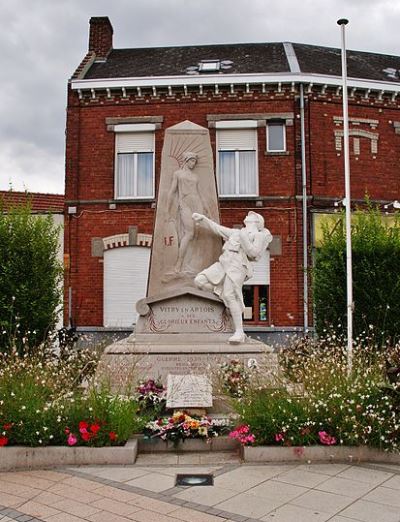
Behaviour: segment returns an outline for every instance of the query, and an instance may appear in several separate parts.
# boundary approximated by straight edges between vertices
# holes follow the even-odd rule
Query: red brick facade
[[[92,256],[92,239],[127,233],[130,226],[137,226],[138,232],[152,234],[156,201],[140,202],[122,202],[114,199],[115,133],[107,128],[107,119],[141,118],[149,122],[151,117],[162,117],[161,127],[155,131],[155,178],[156,192],[159,179],[161,153],[165,129],[187,119],[210,130],[211,143],[215,156],[215,120],[221,115],[263,119],[255,115],[292,114],[286,126],[286,153],[266,153],[266,125],[257,128],[258,145],[259,196],[250,198],[220,198],[221,223],[230,226],[241,223],[248,210],[260,212],[273,235],[280,238],[282,250],[271,257],[270,311],[269,324],[278,327],[303,327],[303,313],[302,176],[299,84],[281,84],[276,82],[266,85],[206,86],[151,88],[106,91],[101,89],[79,91],[69,87],[67,117],[65,250],[68,262],[65,287],[67,302],[70,288],[72,293],[71,319],[74,327],[103,326],[103,258]],[[350,137],[352,201],[362,201],[366,193],[373,200],[384,204],[400,197],[400,139],[395,123],[400,121],[399,102],[391,93],[367,92],[360,89],[349,96],[350,129],[356,133]],[[335,201],[344,197],[343,149],[340,145],[342,102],[337,86],[305,85],[305,143],[308,213],[307,223],[309,243],[311,248],[312,212],[323,210],[333,211]],[[76,207],[76,213],[68,214],[68,207]],[[65,308],[67,315],[69,307],[66,301]]]

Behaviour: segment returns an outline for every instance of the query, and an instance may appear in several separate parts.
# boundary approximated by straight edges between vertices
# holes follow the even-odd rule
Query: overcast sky
[[[0,33],[1,68],[0,95],[0,189],[8,189],[11,183],[13,190],[64,193],[64,141],[66,94],[67,81],[87,51],[89,20],[90,16],[109,16],[114,28],[114,48],[191,44],[276,41],[288,41],[340,47],[340,32],[335,20],[343,16],[350,19],[347,31],[347,48],[399,55],[400,0],[394,0],[113,0],[0,0],[0,17],[2,27]]]

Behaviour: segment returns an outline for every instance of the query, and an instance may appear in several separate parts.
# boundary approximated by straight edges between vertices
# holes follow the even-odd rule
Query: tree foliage
[[[352,217],[352,259],[353,265],[354,335],[370,339],[377,343],[394,342],[400,337],[400,214],[396,213],[390,226],[383,220],[379,210],[369,205],[367,209],[357,211]],[[321,334],[325,328],[335,329],[339,332],[345,332],[347,323],[346,286],[346,253],[345,216],[341,213],[334,227],[328,221],[323,224],[323,237],[321,246],[317,249],[313,274],[313,287],[317,334]]]
[[[47,340],[56,323],[58,309],[61,303],[61,283],[62,269],[61,264],[57,258],[59,227],[55,225],[51,215],[45,216],[32,215],[29,203],[5,210],[0,201],[0,350],[8,350],[14,345],[20,353],[31,352],[36,347]]]

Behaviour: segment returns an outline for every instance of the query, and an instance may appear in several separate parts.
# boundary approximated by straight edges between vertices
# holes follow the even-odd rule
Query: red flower
[[[12,428],[13,424],[11,423],[7,423],[3,425],[3,429],[6,431],[10,430]]]
[[[64,433],[68,435],[69,433],[70,435],[70,430],[67,426],[64,431]]]
[[[7,445],[9,440],[8,438],[4,436],[0,436],[0,447],[6,446]]]
[[[111,431],[113,432],[109,432],[109,438],[111,442],[112,440],[112,442],[117,440],[118,436],[115,432]]]
[[[84,421],[80,421],[79,424],[79,430],[81,433],[85,431],[87,431],[88,427],[88,423]]]
[[[95,423],[90,426],[90,430],[95,436],[101,428],[99,424]]]
[[[92,435],[89,432],[85,431],[83,432],[81,432],[81,438],[86,442],[87,442],[91,439]]]

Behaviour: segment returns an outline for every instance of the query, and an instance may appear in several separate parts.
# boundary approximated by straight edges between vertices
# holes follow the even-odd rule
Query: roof
[[[257,43],[163,47],[123,49],[113,49],[105,61],[93,62],[81,79],[98,79],[176,76],[207,76],[207,73],[197,71],[199,63],[205,60],[220,60],[222,66],[217,74],[222,75],[284,73],[296,72],[323,75],[341,76],[341,49],[302,44],[277,42],[279,43]],[[348,50],[347,55],[349,77],[394,83],[400,86],[400,57],[390,55]],[[288,49],[294,51],[294,56],[291,60],[287,53]],[[293,65],[297,60],[299,68],[293,70]]]
[[[37,213],[43,213],[47,212],[56,213],[62,213],[64,209],[64,195],[60,194],[34,193],[24,192],[8,191],[0,190],[0,204],[3,204],[6,209],[20,205],[25,205],[29,200],[32,212]]]
[[[240,44],[210,45],[179,47],[164,47],[125,49],[114,49],[108,56],[106,62],[94,63],[86,74],[84,79],[124,77],[172,76],[176,75],[180,76],[188,73],[187,68],[197,67],[202,60],[217,60],[234,62],[225,69],[221,69],[220,73],[239,74],[262,72],[272,73],[290,70],[283,44],[279,43],[266,43],[264,44]]]

